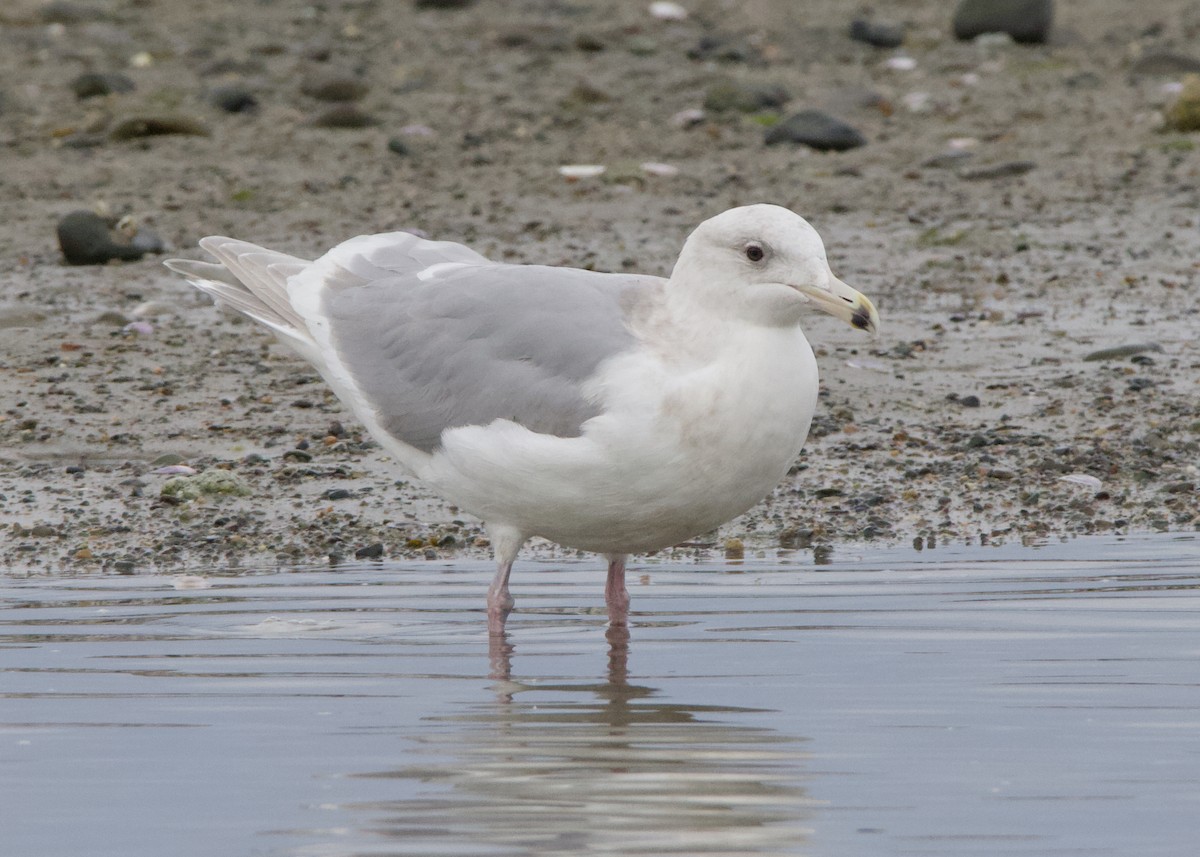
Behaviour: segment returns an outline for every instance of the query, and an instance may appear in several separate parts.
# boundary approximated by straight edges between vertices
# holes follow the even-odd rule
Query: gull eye
[[[746,246],[745,251],[746,258],[752,262],[759,262],[764,258],[765,254],[762,246],[755,244],[750,244]]]

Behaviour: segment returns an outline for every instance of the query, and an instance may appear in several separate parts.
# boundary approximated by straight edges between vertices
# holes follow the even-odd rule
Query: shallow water
[[[628,635],[604,627],[600,562],[522,563],[513,577],[517,605],[505,644],[489,647],[482,605],[490,568],[483,563],[356,564],[343,570],[214,574],[197,590],[184,579],[142,576],[0,578],[0,854],[25,856],[356,855],[656,854],[787,855],[1193,854],[1200,829],[1200,537],[1172,535],[1114,540],[1084,539],[1041,547],[835,553],[830,564],[814,565],[808,556],[735,564],[639,562],[632,566],[633,623]]]

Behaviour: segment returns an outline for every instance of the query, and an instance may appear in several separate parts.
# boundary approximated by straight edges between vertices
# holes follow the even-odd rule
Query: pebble
[[[783,87],[777,84],[723,80],[711,85],[706,92],[704,103],[706,109],[718,112],[733,110],[751,112],[782,108],[789,99],[789,94]]]
[[[1093,362],[1123,359],[1148,352],[1163,352],[1162,346],[1156,343],[1135,343],[1100,349],[1089,353],[1082,359],[1086,362]]]
[[[333,501],[351,498],[353,493],[349,490],[344,488],[334,488],[326,491],[323,495],[324,499]]]
[[[971,394],[964,396],[960,396],[955,393],[951,393],[946,396],[947,401],[955,402],[964,407],[973,408],[980,407],[981,401],[977,395]]]
[[[590,53],[600,52],[606,49],[607,45],[602,38],[595,34],[586,32],[577,34],[574,40],[574,45],[575,49],[585,52]]]
[[[850,23],[849,33],[850,39],[881,48],[892,48],[899,47],[904,41],[904,29],[902,25],[870,21],[865,19],[856,19]]]
[[[671,124],[677,127],[684,128],[691,128],[704,122],[706,118],[706,114],[704,110],[697,108],[688,108],[675,113],[671,118]]]
[[[308,123],[314,127],[336,129],[359,129],[368,127],[378,124],[379,120],[362,110],[353,103],[338,103],[311,117]]]
[[[1139,76],[1177,76],[1192,73],[1200,73],[1200,60],[1191,56],[1167,52],[1153,52],[1144,54],[1133,63],[1129,70],[1132,75]]]
[[[369,545],[359,548],[355,552],[355,557],[359,559],[373,559],[382,557],[385,548],[381,542],[376,542]]]
[[[161,253],[168,249],[166,242],[155,232],[144,226],[138,226],[130,237],[130,246],[144,253]]]
[[[147,251],[141,248],[114,242],[111,237],[108,221],[91,211],[79,210],[65,215],[57,225],[57,234],[60,247],[68,264],[75,265],[104,264],[115,259],[130,261],[140,259]]]
[[[196,475],[197,471],[193,468],[187,465],[176,463],[175,464],[165,465],[152,470],[151,473],[155,475],[170,475],[191,476]]]
[[[159,116],[136,116],[127,118],[118,123],[109,133],[110,140],[125,141],[153,136],[170,135],[184,135],[209,136],[210,132],[204,124],[188,116],[176,115],[163,115]]]
[[[791,549],[807,548],[812,546],[814,532],[812,529],[793,526],[786,528],[780,532],[778,539],[780,548]]]
[[[417,9],[438,9],[445,10],[464,9],[472,5],[476,0],[415,0],[414,5]]]
[[[920,163],[920,166],[926,168],[945,168],[958,166],[975,156],[972,152],[959,149],[952,149],[927,158]]]
[[[406,144],[402,138],[398,137],[391,137],[387,143],[387,149],[393,153],[402,156],[407,156],[411,154],[411,148]]]
[[[960,178],[968,181],[997,179],[1015,177],[1027,173],[1036,168],[1036,163],[1032,161],[1011,161],[981,167],[969,170],[965,170],[959,173]]]
[[[730,63],[742,63],[760,59],[760,52],[743,41],[733,37],[719,34],[710,34],[702,37],[698,43],[686,53],[688,58],[697,61],[714,61]]]
[[[660,162],[643,162],[640,166],[642,171],[647,175],[660,178],[671,178],[677,176],[680,171],[677,166]]]
[[[821,151],[844,151],[865,145],[867,141],[859,131],[843,121],[817,110],[804,110],[791,116],[767,130],[764,140],[767,145],[786,143],[802,144]]]
[[[319,100],[333,102],[348,102],[360,100],[367,94],[369,87],[364,81],[350,75],[331,73],[323,73],[307,77],[301,85],[301,90],[305,95]]]
[[[1200,75],[1190,74],[1184,78],[1182,87],[1177,97],[1166,110],[1165,117],[1166,127],[1171,130],[1187,132],[1200,130]]]
[[[607,168],[603,165],[593,164],[579,164],[575,165],[563,165],[558,168],[558,173],[569,181],[577,181],[583,179],[599,177],[605,173]]]
[[[1059,481],[1083,486],[1097,491],[1101,489],[1102,485],[1101,480],[1088,474],[1072,473],[1060,477]]]
[[[73,79],[70,85],[77,98],[82,100],[94,97],[132,92],[135,88],[134,82],[124,74],[114,72],[110,73],[86,72]]]
[[[966,41],[981,35],[993,33],[1005,33],[1018,43],[1045,43],[1048,38],[1054,15],[1054,0],[961,0],[953,16],[953,31],[956,38]]]
[[[82,5],[61,0],[55,0],[42,6],[40,12],[43,23],[69,25],[97,21],[102,19],[106,13],[95,7]]]
[[[228,85],[215,88],[208,93],[208,99],[209,103],[228,113],[245,113],[254,112],[259,106],[258,98],[248,90],[238,85]]]
[[[649,14],[656,19],[666,21],[683,21],[687,19],[689,14],[686,8],[679,4],[668,0],[659,0],[659,2],[652,2],[648,8]]]

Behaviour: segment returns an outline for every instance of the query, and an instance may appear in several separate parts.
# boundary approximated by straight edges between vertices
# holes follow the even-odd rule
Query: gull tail
[[[184,276],[191,285],[265,326],[306,355],[316,350],[316,344],[303,318],[292,305],[287,286],[288,279],[309,267],[311,262],[246,242],[219,236],[202,238],[199,245],[217,259],[217,263],[178,259],[165,260],[166,267]]]

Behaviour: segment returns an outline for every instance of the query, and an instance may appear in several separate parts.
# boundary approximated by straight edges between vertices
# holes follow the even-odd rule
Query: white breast
[[[775,487],[795,458],[807,434],[816,402],[817,370],[812,351],[798,328],[724,326],[723,337],[703,360],[676,362],[645,351],[631,352],[609,361],[595,380],[593,392],[604,405],[604,413],[585,424],[580,438],[540,436],[508,421],[450,430],[443,437],[444,446],[417,475],[468,511],[492,523],[504,523],[564,545],[590,551],[632,553],[663,548],[713,528],[747,510]]]

